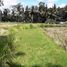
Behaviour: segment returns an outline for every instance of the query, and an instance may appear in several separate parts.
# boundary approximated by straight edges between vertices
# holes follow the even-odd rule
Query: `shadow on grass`
[[[23,52],[18,52],[14,55],[19,56],[25,56],[25,53]]]
[[[26,66],[16,63],[11,63],[7,62],[7,63],[9,66],[10,67],[24,67]]]
[[[58,64],[47,63],[46,66],[47,67],[64,67],[62,65]]]
[[[40,65],[36,65],[38,64],[31,66],[32,67],[43,67]]]

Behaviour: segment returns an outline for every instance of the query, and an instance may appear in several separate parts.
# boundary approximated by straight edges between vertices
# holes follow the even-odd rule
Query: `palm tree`
[[[13,5],[12,8],[13,8],[13,12],[15,15],[15,21],[19,22],[20,20],[21,10],[23,10],[24,12],[23,5],[21,5],[21,3],[16,4],[18,5]]]
[[[0,9],[0,21],[2,21],[2,11]]]
[[[4,9],[3,14],[3,21],[8,21],[9,19],[8,15],[9,15],[10,10],[8,9]]]
[[[46,20],[46,10],[45,3],[44,2],[40,2],[39,5],[39,9],[41,22],[45,22]]]
[[[0,21],[2,21],[2,11],[0,9]],[[0,7],[4,5],[2,0],[0,0]]]
[[[0,0],[0,6],[1,6],[5,5],[3,4],[3,0]]]

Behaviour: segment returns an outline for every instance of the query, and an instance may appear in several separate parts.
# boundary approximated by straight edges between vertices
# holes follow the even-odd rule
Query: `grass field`
[[[27,25],[26,26],[26,27],[22,25],[18,25],[14,27],[12,27],[12,32],[15,32],[15,36],[14,45],[16,48],[16,52],[19,52],[15,55],[17,56],[14,61],[15,62],[20,65],[18,66],[13,66],[16,67],[67,67],[67,52],[65,52],[63,48],[59,47],[58,44],[55,43],[53,39],[52,39],[46,34],[42,28],[38,27],[34,28],[33,26]]]

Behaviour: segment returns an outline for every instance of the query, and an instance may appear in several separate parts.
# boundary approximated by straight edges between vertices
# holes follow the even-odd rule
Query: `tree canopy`
[[[64,7],[63,8],[60,8],[60,7],[56,7],[56,4],[54,4],[54,6],[52,8],[48,8],[47,4],[44,3],[44,2],[41,2],[39,3],[39,6],[31,6],[31,7],[28,7],[27,5],[25,9],[21,3],[19,3],[17,5],[12,5],[12,10],[9,9],[4,9],[4,11],[2,12],[2,14],[0,14],[0,21],[11,21],[11,22],[34,22],[34,23],[40,22],[40,23],[44,23],[50,19],[50,20],[53,20],[57,22],[58,21],[58,24],[60,21],[67,21],[67,5]],[[2,0],[0,0],[0,6],[3,5],[3,1]],[[1,13],[1,12],[0,13]]]

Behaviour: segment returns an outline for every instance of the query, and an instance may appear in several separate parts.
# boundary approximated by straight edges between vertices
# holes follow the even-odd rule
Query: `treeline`
[[[53,23],[58,23],[62,21],[64,22],[67,21],[67,5],[63,8],[58,7],[58,9],[54,3],[54,6],[52,8],[48,8],[47,6],[48,5],[43,2],[40,2],[38,6],[31,6],[30,9],[27,5],[26,8],[22,7],[24,6],[19,3],[17,5],[13,5],[11,10],[9,9],[4,9],[3,13],[0,9],[0,21],[7,22],[5,21],[16,22],[27,22],[25,23],[29,22],[32,23],[30,22],[37,23],[38,22],[43,23],[50,22],[48,23],[55,22]]]

